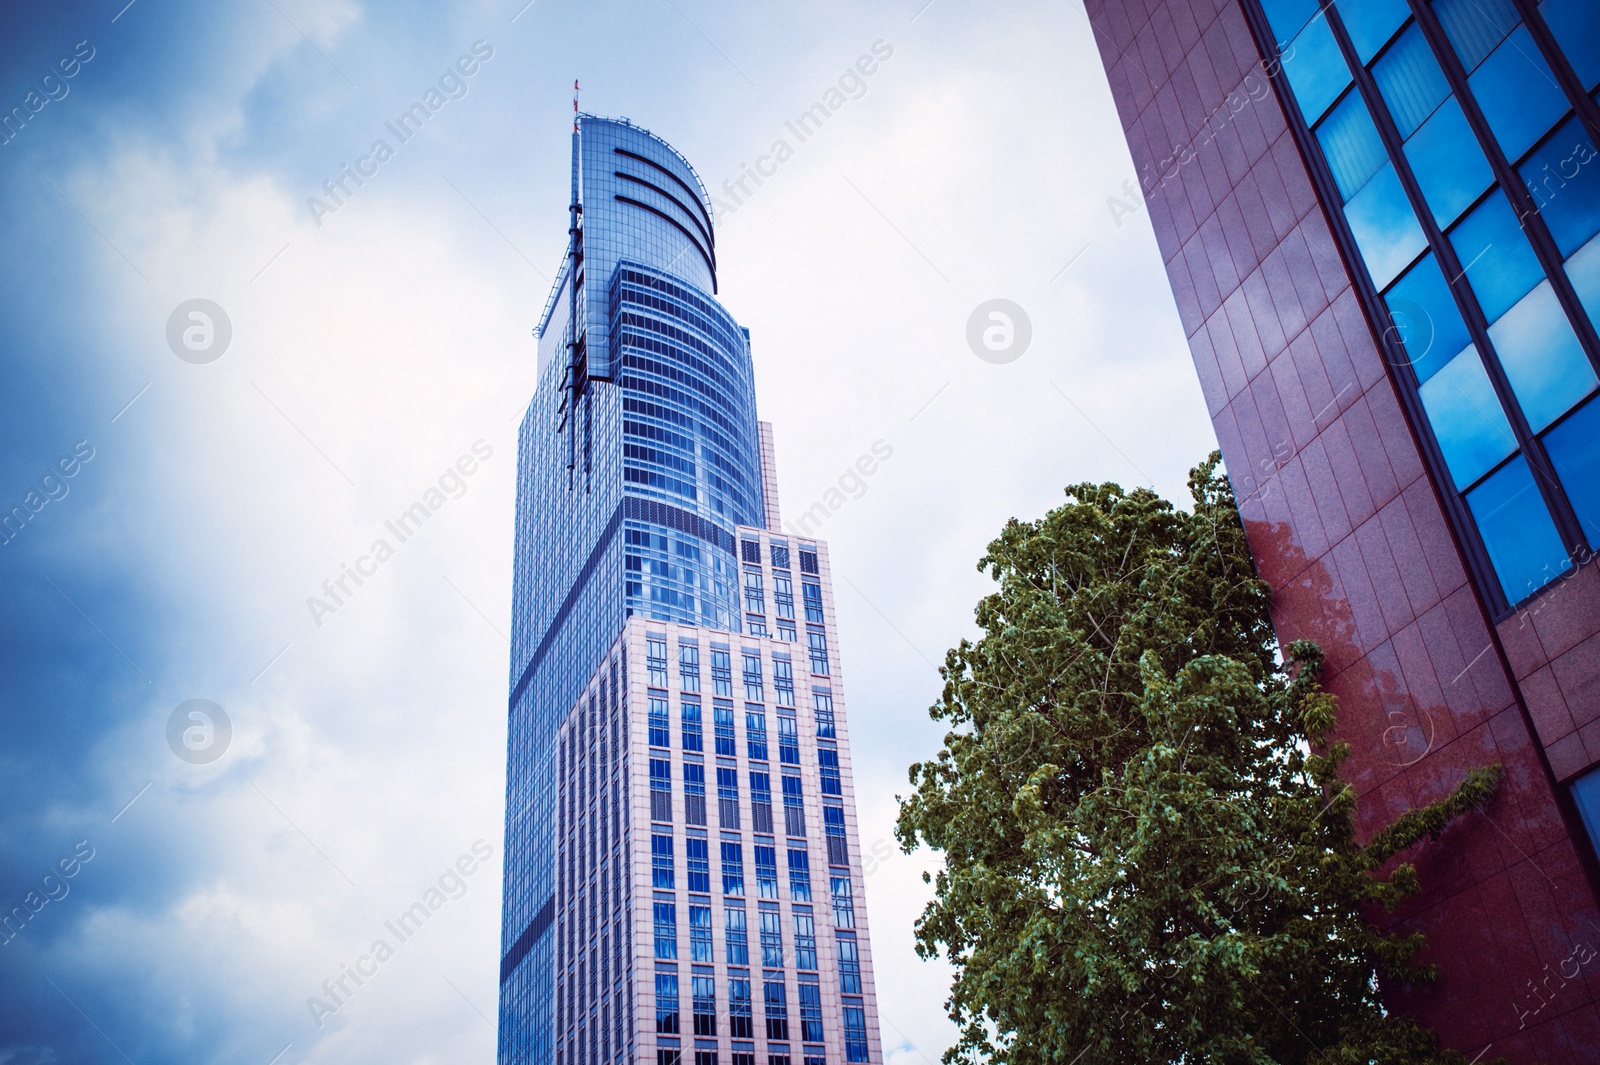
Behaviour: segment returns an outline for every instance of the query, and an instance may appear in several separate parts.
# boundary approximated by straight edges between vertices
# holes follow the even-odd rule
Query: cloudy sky
[[[494,1061],[515,426],[535,382],[533,328],[565,241],[571,81],[581,78],[585,111],[626,116],[674,143],[718,192],[783,137],[795,152],[718,221],[723,302],[753,335],[762,417],[774,422],[784,510],[804,511],[880,439],[893,455],[819,532],[832,543],[865,847],[888,840],[907,764],[938,749],[940,732],[927,718],[943,649],[971,630],[971,606],[987,586],[973,563],[1007,517],[1038,515],[1081,479],[1151,484],[1171,496],[1214,441],[1129,162],[1091,33],[1079,3],[712,4],[706,0],[417,2],[95,0],[8,6],[0,39],[0,108],[13,115],[1,149],[0,508],[23,507],[0,545],[0,909],[30,912],[0,949],[0,1062],[240,1063]],[[953,1035],[942,1009],[949,973],[911,948],[927,857],[896,855],[868,869],[886,1053],[897,1064],[936,1060]],[[474,446],[490,453],[436,516],[332,613],[312,618],[310,598]],[[449,902],[319,1028],[306,1002],[476,845],[493,859],[447,884]],[[483,58],[418,132],[337,201],[323,191],[475,45]],[[1032,324],[1027,350],[1003,365],[977,358],[966,337],[973,309],[997,297],[1020,305]],[[802,144],[785,128],[878,41],[893,54]],[[180,759],[188,700],[221,706],[231,732],[187,737],[215,760]],[[210,337],[187,316],[193,299],[214,303]]]

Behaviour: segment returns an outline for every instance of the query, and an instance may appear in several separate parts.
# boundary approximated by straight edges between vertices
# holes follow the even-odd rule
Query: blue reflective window
[[[1345,206],[1346,216],[1375,286],[1381,289],[1394,279],[1426,246],[1424,234],[1411,208],[1392,163],[1386,163]]]
[[[1456,487],[1463,488],[1470,485],[1516,449],[1516,441],[1475,346],[1469,346],[1433,375],[1419,390],[1423,405]]]
[[[1466,70],[1472,71],[1521,21],[1512,0],[1434,0],[1433,7],[1452,45]]]
[[[1319,9],[1318,0],[1262,0],[1261,6],[1279,42],[1286,42],[1294,38],[1301,29]]]
[[[1359,93],[1350,92],[1317,127],[1316,134],[1343,200],[1347,202],[1387,161],[1386,151],[1366,106]]]
[[[1518,170],[1562,255],[1569,255],[1600,230],[1600,163],[1594,140],[1577,117],[1565,123],[1554,136],[1534,152]]]
[[[1512,604],[1521,601],[1572,566],[1523,456],[1519,455],[1465,497],[1506,596]]]
[[[1284,53],[1283,67],[1308,126],[1314,124],[1353,80],[1324,15],[1319,14],[1303,29]]]
[[[1592,0],[1543,0],[1538,9],[1586,89],[1593,89],[1600,81],[1600,6]]]
[[[1450,236],[1451,243],[1482,306],[1487,320],[1493,322],[1543,278],[1543,272],[1509,205],[1502,194],[1492,194],[1459,224]]]
[[[1446,100],[1404,145],[1404,151],[1426,200],[1440,226],[1448,228],[1493,182],[1493,173],[1457,101],[1452,98]]]
[[[1429,253],[1391,287],[1385,298],[1393,321],[1420,384],[1425,381],[1472,342],[1464,321],[1433,255]]]
[[[1600,547],[1600,399],[1594,399],[1548,433],[1544,440],[1548,455],[1578,517],[1586,539],[1591,548]]]
[[[1593,390],[1597,378],[1548,280],[1536,287],[1488,329],[1489,336],[1530,427],[1535,433],[1543,430]]]
[[[1508,159],[1515,162],[1568,111],[1568,100],[1526,28],[1519,26],[1504,43],[1499,46],[1468,79],[1472,93]]]
[[[1449,94],[1448,84],[1420,28],[1414,25],[1406,32],[1373,68],[1373,77],[1403,138],[1409,138]]]
[[[1335,5],[1362,62],[1366,63],[1383,47],[1411,14],[1405,0],[1336,0]]]
[[[1566,261],[1566,273],[1592,322],[1600,323],[1600,236],[1592,239]]]

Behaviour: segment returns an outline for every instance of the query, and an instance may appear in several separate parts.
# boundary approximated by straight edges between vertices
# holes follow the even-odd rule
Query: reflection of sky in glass
[[[1565,264],[1567,274],[1580,300],[1592,321],[1600,323],[1600,237],[1592,239],[1568,259]]]
[[[1471,342],[1469,333],[1434,257],[1430,252],[1390,289],[1385,298],[1401,332],[1401,337],[1419,382],[1425,382],[1442,366]]]
[[[1450,226],[1493,181],[1493,173],[1474,136],[1457,101],[1448,98],[1403,147],[1424,196],[1440,227]]]
[[[1353,234],[1375,284],[1380,289],[1394,279],[1425,247],[1425,237],[1408,202],[1392,163],[1386,163],[1346,205],[1345,210]]]
[[[1498,47],[1468,79],[1473,94],[1508,159],[1514,162],[1567,111],[1569,105],[1566,98],[1525,27],[1518,27],[1506,41]]]
[[[1492,323],[1543,278],[1543,272],[1504,195],[1492,195],[1465,218],[1450,235],[1451,242],[1482,307],[1486,319]]]
[[[1489,328],[1490,339],[1533,432],[1542,430],[1592,390],[1597,378],[1548,281],[1544,281]]]
[[[1286,52],[1284,70],[1308,124],[1314,124],[1353,79],[1324,16],[1318,14],[1293,41],[1292,49]]]
[[[1600,545],[1600,400],[1591,400],[1588,404],[1550,432],[1545,439],[1547,452],[1576,512],[1590,547]]]
[[[1600,5],[1591,0],[1544,0],[1539,6],[1539,11],[1586,89],[1594,89],[1600,82]]]
[[[1555,135],[1532,154],[1518,170],[1562,255],[1569,254],[1600,230],[1600,161],[1591,137],[1575,116]]]
[[[1466,497],[1495,570],[1509,601],[1517,603],[1572,566],[1523,456],[1518,456]]]
[[[1419,390],[1424,407],[1456,486],[1463,489],[1516,449],[1515,439],[1475,347],[1469,346],[1426,381]]]
[[[1364,101],[1358,93],[1349,93],[1318,127],[1316,133],[1343,200],[1348,201],[1387,160],[1387,154]]]
[[[1335,0],[1335,5],[1362,62],[1367,62],[1389,39],[1411,13],[1404,0]]]

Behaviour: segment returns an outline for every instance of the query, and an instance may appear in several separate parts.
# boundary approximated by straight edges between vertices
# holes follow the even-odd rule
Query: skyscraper
[[[569,247],[538,326],[538,384],[519,433],[499,1041],[500,1062],[776,1065],[881,1061],[827,546],[780,532],[771,428],[757,419],[749,336],[716,300],[718,266],[710,199],[694,170],[672,146],[629,122],[580,115],[573,130]]]
[[[1274,588],[1274,620],[1281,639],[1314,638],[1326,649],[1362,832],[1444,794],[1474,765],[1502,763],[1506,773],[1495,801],[1416,853],[1424,894],[1378,922],[1427,934],[1436,985],[1384,984],[1385,998],[1467,1054],[1523,1062],[1589,1062],[1600,1052],[1600,576],[1592,558],[1600,543],[1600,105],[1600,6],[1585,0],[1088,0],[1088,10],[1259,571]]]

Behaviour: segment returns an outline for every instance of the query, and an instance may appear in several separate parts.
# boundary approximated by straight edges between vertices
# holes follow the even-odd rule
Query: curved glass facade
[[[597,686],[593,679],[631,616],[739,633],[741,612],[736,528],[765,525],[760,444],[748,335],[716,301],[715,249],[709,200],[696,173],[670,145],[630,123],[582,115],[573,138],[574,231],[567,255],[539,323],[538,384],[520,428],[513,601],[500,1044],[501,1061],[551,1062],[557,1002],[552,924],[557,886],[558,731],[586,689],[594,715],[615,713],[624,674]]]
[[[1600,128],[1600,19],[1591,0],[1416,0],[1260,1],[1280,50],[1285,81],[1336,188],[1355,252],[1395,325],[1388,336],[1432,447],[1440,481],[1457,492],[1454,513],[1479,555],[1488,597],[1505,608],[1524,600],[1600,547],[1595,470],[1600,461],[1600,335],[1600,155],[1593,132]]]

